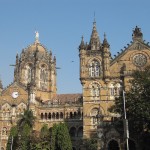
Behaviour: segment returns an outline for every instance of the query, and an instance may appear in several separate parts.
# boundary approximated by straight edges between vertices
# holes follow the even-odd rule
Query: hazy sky
[[[8,65],[15,63],[16,52],[21,53],[22,49],[33,43],[35,39],[35,30],[39,31],[40,37],[40,42],[49,50],[51,49],[57,60],[57,67],[61,67],[61,69],[57,71],[57,81],[58,93],[82,93],[82,88],[79,79],[79,52],[78,47],[80,43],[82,34],[85,41],[89,42],[94,20],[94,11],[96,20],[97,28],[101,42],[105,31],[108,41],[110,45],[110,49],[112,56],[129,43],[132,39],[132,30],[137,25],[142,29],[145,41],[150,41],[150,0],[52,0],[0,0],[0,69],[0,74],[4,87],[10,84],[13,80],[13,76],[14,68]]]

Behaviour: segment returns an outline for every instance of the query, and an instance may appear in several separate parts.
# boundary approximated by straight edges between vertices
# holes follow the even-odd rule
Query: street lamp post
[[[13,150],[13,136],[11,136],[11,150]]]
[[[98,109],[98,114],[96,115],[97,119],[97,125],[98,123],[97,128],[98,142],[98,150],[102,150],[103,146],[103,140],[102,142],[103,138],[103,115],[101,115],[99,110]]]
[[[126,114],[126,110],[125,99],[125,92],[123,89],[123,102],[124,106],[123,104],[124,108],[124,121],[123,122],[124,126],[124,130],[126,141],[127,150],[129,150],[129,142],[128,144],[129,135],[128,122]]]

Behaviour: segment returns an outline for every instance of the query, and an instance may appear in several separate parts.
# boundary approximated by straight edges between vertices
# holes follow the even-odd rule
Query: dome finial
[[[37,31],[35,31],[35,43],[39,43],[39,32]]]

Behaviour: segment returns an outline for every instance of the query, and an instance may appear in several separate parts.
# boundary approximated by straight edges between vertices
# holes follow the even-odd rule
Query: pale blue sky
[[[13,67],[8,66],[15,63],[15,58],[17,51],[20,55],[21,50],[34,42],[35,30],[38,30],[40,35],[40,42],[47,47],[48,50],[52,49],[52,53],[56,56],[57,62],[57,66],[62,68],[57,71],[57,81],[58,93],[81,93],[82,91],[81,85],[79,79],[79,66],[78,47],[80,43],[82,34],[85,41],[89,42],[93,24],[94,16],[94,11],[100,39],[102,42],[104,32],[106,33],[108,41],[110,44],[110,49],[112,56],[129,43],[132,39],[132,30],[137,25],[142,29],[145,41],[150,41],[150,0],[52,0],[0,0],[0,69],[0,73],[4,88],[13,81]],[[74,63],[70,63],[73,59]]]

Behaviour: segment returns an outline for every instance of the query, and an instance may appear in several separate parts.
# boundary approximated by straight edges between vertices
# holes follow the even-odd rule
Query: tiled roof
[[[45,102],[45,104],[52,103],[67,104],[77,104],[82,103],[82,94],[78,93],[76,94],[57,94],[56,97],[55,97],[52,99]]]

